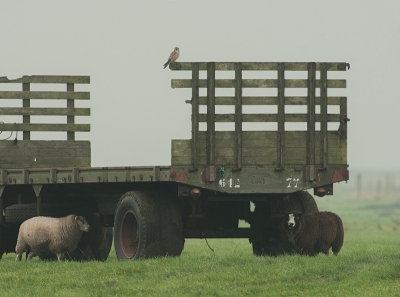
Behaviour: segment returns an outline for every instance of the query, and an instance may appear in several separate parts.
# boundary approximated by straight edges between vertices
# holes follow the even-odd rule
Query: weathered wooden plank
[[[242,122],[277,122],[277,114],[243,114],[242,117]],[[235,114],[216,114],[215,117],[215,122],[235,122]],[[200,114],[199,117],[199,121],[202,122],[207,122],[207,114]]]
[[[278,79],[278,116],[277,120],[278,124],[278,131],[277,152],[277,163],[279,169],[283,169],[285,165],[285,74],[284,70],[285,66],[285,63],[278,63],[278,71],[277,75]]]
[[[253,165],[267,165],[276,166],[277,162],[276,158],[277,152],[277,131],[243,131],[242,166]],[[306,160],[307,136],[307,131],[285,131],[285,155],[289,158],[285,158],[285,162],[286,166],[295,165],[304,165]],[[329,164],[345,164],[347,161],[347,141],[339,137],[337,131],[329,131],[327,134],[327,143],[329,151],[328,160]],[[221,154],[225,154],[234,160],[234,143],[235,135],[233,131],[221,132],[223,131],[216,131],[216,162],[218,162],[218,158]],[[191,160],[191,153],[190,140],[172,140],[172,165],[185,165],[189,166],[191,162],[187,163],[181,160]],[[205,137],[200,137],[199,158],[199,165],[203,166],[206,165],[206,154]],[[320,143],[321,132],[316,130],[315,137],[316,159],[320,158]],[[200,133],[204,136],[205,132]]]
[[[251,157],[245,156],[247,157],[243,157],[243,166],[254,166],[255,164],[261,166],[277,166],[276,159],[276,157],[274,158],[265,157],[249,156]],[[274,154],[276,155],[276,151]]]
[[[307,150],[304,146],[304,148],[297,148],[287,147],[285,148],[286,162],[286,166],[291,165],[304,165],[306,161]]]
[[[23,108],[30,108],[30,99],[27,99],[27,97],[22,98]],[[22,86],[22,90],[25,92],[29,92],[30,90],[30,84],[28,83],[23,83]],[[28,131],[23,131],[23,140],[30,140],[30,132]],[[23,123],[25,124],[29,124],[30,122],[30,116],[28,115],[23,115]]]
[[[235,140],[234,144],[235,148],[236,166],[236,170],[240,170],[242,166],[242,109],[242,63],[235,63],[235,82],[236,80],[235,92]]]
[[[247,141],[246,142],[250,140],[265,140],[272,141],[276,143],[277,139],[277,132],[275,131],[243,131],[243,140]]]
[[[32,76],[24,76],[20,78],[14,79],[9,79],[6,77],[0,77],[0,83],[46,83],[50,84],[54,83],[59,84],[67,83],[82,84],[89,84],[90,82],[90,76],[60,76],[54,75],[50,76],[42,75],[34,75]]]
[[[173,139],[171,142],[171,152],[172,156],[180,156],[178,155],[186,156],[190,156],[191,154],[191,140],[177,140]]]
[[[0,91],[0,99],[24,99],[22,98],[29,99],[63,99],[86,100],[90,100],[90,92],[81,92],[67,91],[63,92],[47,91]]]
[[[289,147],[306,147],[307,140],[307,136],[306,131],[286,131],[285,134],[286,142],[286,146]],[[329,131],[327,134],[327,141],[328,147],[332,147],[336,148],[341,146],[344,147],[346,146],[346,140],[341,139],[337,131]],[[316,147],[320,147],[321,132],[316,130],[315,135],[316,143]]]
[[[272,71],[276,71],[278,67],[278,62],[242,62],[243,70],[248,71],[266,71],[270,70]],[[290,71],[307,71],[307,62],[285,62],[285,70]],[[342,62],[332,62],[327,64],[326,62],[328,71],[345,71],[348,66],[348,63]],[[192,70],[192,62],[178,62],[176,63],[171,63],[171,70],[175,70],[188,71]],[[234,66],[235,62],[216,62],[215,67],[217,71],[225,71],[234,70]],[[199,70],[206,70],[206,62],[196,62],[199,66]],[[316,63],[316,69],[319,70],[321,62]]]
[[[277,105],[278,97],[274,96],[242,96],[242,105]],[[294,96],[285,97],[285,105],[307,105],[307,97]],[[223,96],[215,96],[215,105],[235,105],[235,98],[227,96],[221,97]],[[340,105],[340,99],[343,97],[327,97],[327,105]],[[199,105],[207,105],[207,97],[201,96],[199,98]],[[315,104],[320,106],[321,102],[321,97],[315,96]],[[187,103],[192,103],[192,101],[188,99]]]
[[[216,131],[215,134],[215,138],[216,140],[220,140],[233,139],[234,137],[234,131]],[[206,131],[200,131],[199,134],[199,139],[204,140],[206,139]]]
[[[277,88],[277,80],[273,79],[242,79],[242,88]],[[285,79],[285,88],[307,88],[307,79]],[[171,88],[192,88],[192,79],[171,79]],[[231,79],[215,79],[215,88],[235,88],[235,80]],[[346,80],[336,79],[328,80],[328,88],[346,88]],[[199,88],[207,88],[207,79],[199,79]],[[316,79],[316,87],[319,87],[320,81]]]
[[[215,90],[216,86],[215,71],[215,63],[210,61],[207,65],[207,119],[207,129],[206,133],[207,137],[206,141],[207,161],[207,165],[209,168],[206,175],[206,179],[211,182],[215,181],[215,177],[213,168],[216,164],[215,137],[215,124],[216,120],[215,115]],[[199,118],[200,121],[200,115]]]
[[[320,101],[320,140],[320,163],[323,168],[327,168],[328,158],[327,130],[328,117],[327,108],[328,105],[327,100],[327,67],[326,63],[321,64],[320,77],[320,82],[321,80],[320,89],[320,96],[321,94]]]
[[[10,158],[4,161],[0,157],[0,168],[6,169],[31,167],[36,168],[66,167],[90,167],[90,157],[82,157],[78,156],[66,157],[61,156],[57,157],[51,157],[45,158],[40,156],[35,159],[38,161],[34,161],[34,158],[26,156],[21,156],[17,159]]]
[[[50,141],[46,140],[33,140],[29,141],[19,140],[15,145],[13,140],[6,140],[0,142],[0,147],[7,149],[13,149],[17,147],[25,149],[55,149],[90,149],[90,141],[75,141],[53,140]]]
[[[197,170],[198,166],[199,140],[198,141],[199,129],[199,89],[198,85],[199,77],[199,72],[198,63],[192,63],[192,99],[191,97],[192,104],[192,119],[191,117],[192,125],[192,146],[191,144],[192,152],[192,170]]]
[[[75,132],[71,131],[68,131],[67,134],[67,140],[71,141],[75,140]],[[68,98],[67,101],[67,108],[75,108],[75,104],[73,99]],[[73,92],[75,91],[74,84],[72,83],[67,83],[67,92]],[[70,115],[68,116],[67,117],[67,124],[75,124],[75,117]]]
[[[0,142],[0,168],[23,168],[32,167],[39,168],[62,167],[90,167],[91,158],[90,141],[44,141],[36,140],[32,141],[26,140],[21,140],[14,144],[14,141],[4,141]]]
[[[69,131],[80,132],[90,132],[90,124],[34,124],[30,123],[22,124],[18,123],[16,124],[14,123],[10,124],[4,123],[0,123],[0,131],[26,131],[31,132],[35,131],[37,132],[44,131],[61,132],[65,131],[65,132]],[[23,139],[26,140],[28,139]]]
[[[190,156],[172,156],[171,159],[171,165],[174,166],[189,166],[191,165],[192,157]],[[199,160],[199,165],[204,165],[200,163],[200,158]]]
[[[242,122],[278,122],[278,114],[242,114]],[[285,122],[307,122],[307,114],[285,114]],[[215,122],[235,122],[235,114],[215,114]],[[327,117],[328,122],[340,122],[340,114],[328,114]],[[207,114],[199,114],[199,122],[207,122]],[[321,121],[321,115],[316,113],[315,118],[315,122]]]
[[[269,163],[271,163],[273,158],[276,158],[277,151],[276,144],[275,147],[268,148],[260,147],[256,147],[252,148],[248,147],[243,148],[243,157],[264,157],[272,160],[264,160],[264,162]]]
[[[308,66],[307,95],[307,154],[307,158],[306,165],[314,165],[316,160],[315,155],[315,99],[316,77],[316,63],[309,63]]]
[[[263,133],[258,133],[262,131],[243,131],[243,143],[243,147],[276,147],[277,136],[277,132],[270,131]],[[191,146],[190,145],[190,140],[172,140],[172,155],[177,155],[181,154],[185,155],[189,155]],[[216,134],[216,147],[232,147],[234,143],[235,139],[235,135],[233,133],[227,132],[227,134],[223,134],[219,133],[218,136]],[[201,137],[199,143],[199,154],[205,154],[205,137]],[[247,136],[244,136],[245,132]],[[251,135],[248,134],[251,133]]]
[[[10,107],[8,108],[4,107],[0,107],[0,115],[22,115],[41,116],[45,115],[58,116],[65,116],[69,115],[78,116],[90,116],[90,108],[24,108]]]

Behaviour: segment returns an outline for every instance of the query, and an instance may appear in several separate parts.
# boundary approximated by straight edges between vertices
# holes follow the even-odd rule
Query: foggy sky
[[[400,100],[397,87],[399,83],[400,0],[372,1],[230,1],[14,1],[1,0],[0,5],[1,44],[0,75],[15,78],[25,75],[91,75],[90,86],[76,86],[76,91],[91,91],[91,102],[77,102],[77,107],[90,106],[92,117],[76,121],[91,124],[91,133],[79,133],[77,139],[90,139],[92,147],[92,166],[121,166],[170,165],[171,139],[189,139],[191,135],[190,113],[192,108],[184,102],[191,97],[191,89],[171,89],[171,78],[190,77],[190,73],[173,72],[162,67],[173,48],[177,45],[181,51],[179,61],[251,61],[282,62],[310,61],[323,62],[349,62],[352,69],[338,74],[347,80],[347,89],[343,91],[348,100],[348,161],[351,169],[398,169],[400,164],[398,153],[400,141]]]

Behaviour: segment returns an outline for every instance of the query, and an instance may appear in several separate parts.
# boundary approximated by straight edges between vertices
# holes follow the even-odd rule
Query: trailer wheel
[[[305,191],[295,193],[298,195],[302,205],[303,209],[302,211],[305,213],[312,212],[317,212],[319,211],[318,207],[314,198],[309,192]]]
[[[114,222],[114,242],[117,258],[120,260],[132,260],[160,256],[160,222],[156,205],[150,194],[138,191],[131,191],[122,196],[117,206]]]
[[[299,211],[305,213],[319,211],[317,205],[313,196],[306,191],[301,191],[289,195],[284,198],[277,198],[267,203],[257,203],[254,212],[254,222],[251,226],[253,236],[250,239],[253,249],[253,254],[257,256],[263,256],[267,255],[274,256],[286,253],[291,251],[286,250],[282,243],[280,236],[279,227],[281,220],[280,216],[289,211]]]
[[[4,253],[15,253],[15,247],[17,240],[19,230],[19,226],[18,225],[8,226],[4,226],[0,225],[0,259],[1,259]]]

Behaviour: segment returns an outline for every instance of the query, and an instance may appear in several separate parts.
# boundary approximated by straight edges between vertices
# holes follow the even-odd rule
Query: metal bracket
[[[215,182],[216,179],[215,174],[216,171],[215,166],[208,166],[206,169],[206,180],[209,182]]]
[[[4,185],[5,183],[6,185],[6,177],[7,173],[5,169],[0,169],[0,184]]]
[[[304,174],[303,178],[304,180],[304,176],[307,182],[313,182],[313,181],[318,179],[318,167],[314,165],[306,165],[303,174]]]
[[[42,184],[37,184],[39,185],[32,185],[33,189],[35,193],[36,197],[39,197],[43,186]]]

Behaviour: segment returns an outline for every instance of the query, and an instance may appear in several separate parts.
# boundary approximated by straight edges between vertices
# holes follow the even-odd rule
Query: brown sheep
[[[297,253],[314,256],[321,252],[328,255],[331,247],[334,255],[337,256],[343,245],[344,237],[344,232],[342,220],[338,215],[331,212],[318,212],[306,213],[292,212],[283,217],[280,227],[283,241],[286,250],[291,250]]]
[[[70,215],[62,218],[40,217],[34,217],[23,222],[20,227],[16,247],[16,260],[21,260],[22,253],[30,251],[26,260],[30,260],[33,257],[51,253],[56,255],[59,261],[63,261],[65,258],[65,253],[69,253],[75,250],[82,235],[83,231],[88,232],[90,227],[85,218],[80,216]]]

